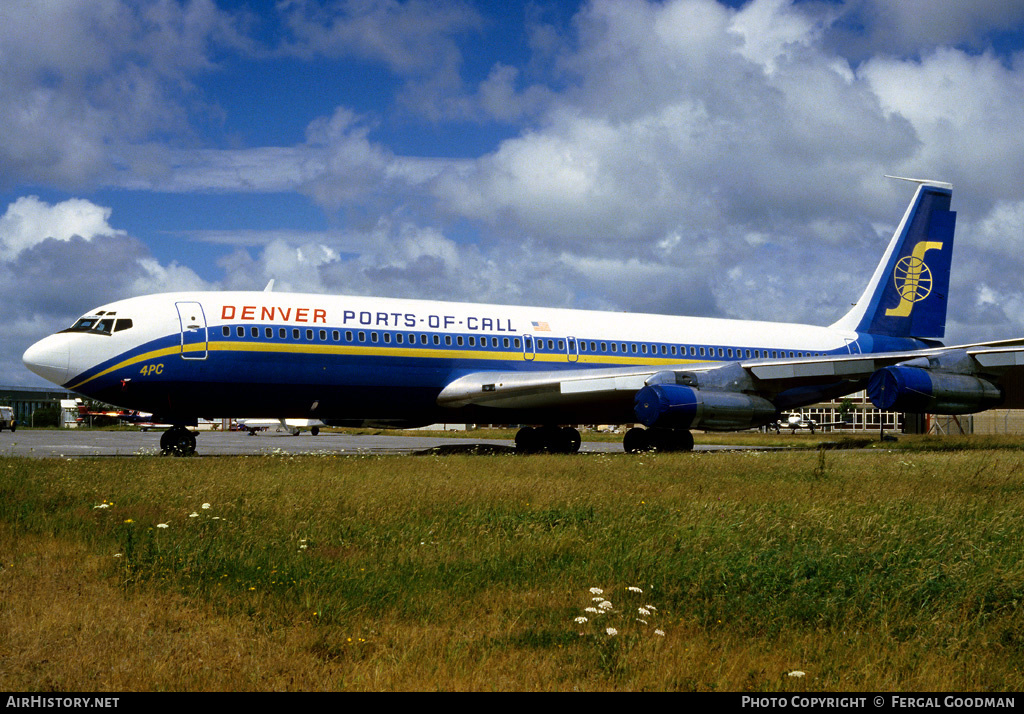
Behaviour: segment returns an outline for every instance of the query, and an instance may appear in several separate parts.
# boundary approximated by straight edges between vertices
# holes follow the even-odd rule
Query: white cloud
[[[25,196],[11,203],[0,219],[0,281],[7,311],[14,316],[15,325],[0,342],[0,384],[23,384],[38,381],[27,373],[21,362],[21,355],[32,342],[71,324],[74,318],[101,304],[125,297],[171,290],[208,289],[209,285],[190,268],[175,263],[165,266],[155,259],[143,243],[110,224],[111,209],[86,200],[73,198],[51,205],[33,196]]]
[[[218,9],[212,0],[165,1],[91,0],[9,0],[0,10],[0,126],[0,180],[9,184],[43,182],[76,186],[100,179],[109,180],[116,169],[144,170],[153,152],[149,145],[161,131],[186,136],[190,131],[186,99],[193,96],[192,76],[212,68],[214,49],[239,49],[248,45],[238,29],[239,20]]]
[[[115,230],[108,222],[112,209],[99,206],[84,199],[70,199],[51,206],[35,196],[24,196],[11,203],[0,219],[0,260],[11,260],[23,251],[50,238],[66,242],[76,235],[89,241],[99,235],[123,235],[123,231]]]

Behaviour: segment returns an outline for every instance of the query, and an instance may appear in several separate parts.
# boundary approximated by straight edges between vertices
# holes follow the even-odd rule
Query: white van
[[[8,406],[0,406],[0,431],[8,428],[14,433],[17,423],[14,417],[14,412],[12,407]]]

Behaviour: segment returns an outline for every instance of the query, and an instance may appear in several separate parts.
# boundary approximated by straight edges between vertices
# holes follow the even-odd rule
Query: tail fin
[[[851,310],[831,327],[894,337],[941,338],[944,334],[956,212],[949,211],[953,185],[935,181],[903,179],[913,181],[919,186],[887,249],[863,294]]]

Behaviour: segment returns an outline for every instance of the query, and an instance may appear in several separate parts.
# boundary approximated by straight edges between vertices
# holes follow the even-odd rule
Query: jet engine
[[[777,410],[771,402],[763,398],[738,392],[718,391],[708,391],[678,384],[663,383],[648,385],[639,390],[635,397],[634,411],[641,423],[648,427],[681,429],[698,428],[708,430],[739,430],[758,426],[771,422],[776,418]]]
[[[945,414],[953,415],[973,413],[994,407],[1003,400],[1003,394],[997,387],[984,379],[968,374],[935,371],[918,367],[898,365],[880,369],[870,377],[867,387],[867,394],[874,407],[885,410],[918,413]]]

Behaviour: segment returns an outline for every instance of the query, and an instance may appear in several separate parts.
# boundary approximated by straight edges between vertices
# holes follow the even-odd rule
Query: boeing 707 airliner
[[[692,449],[692,430],[740,430],[772,423],[795,408],[865,389],[879,409],[961,415],[1017,400],[1007,392],[1024,362],[1024,349],[1018,341],[943,348],[955,215],[950,209],[952,185],[934,181],[916,181],[917,189],[865,291],[847,314],[830,326],[385,298],[265,292],[177,292],[124,299],[92,310],[66,329],[32,344],[22,359],[31,371],[74,392],[128,409],[155,413],[154,419],[172,424],[160,443],[168,453],[193,454],[196,439],[188,429],[198,418],[234,414],[270,414],[279,419],[318,419],[326,425],[404,427],[434,423],[512,423],[526,425],[516,435],[517,451],[571,453],[579,449],[580,435],[573,425],[642,423],[623,437],[626,451]]]

